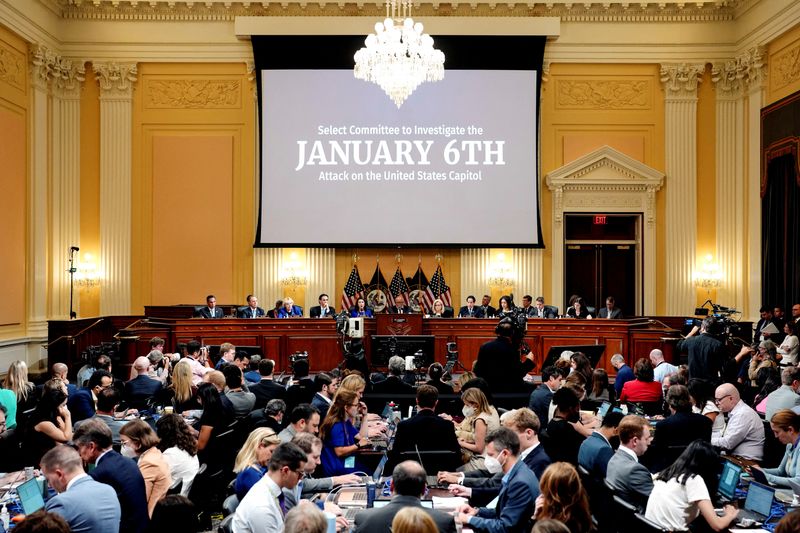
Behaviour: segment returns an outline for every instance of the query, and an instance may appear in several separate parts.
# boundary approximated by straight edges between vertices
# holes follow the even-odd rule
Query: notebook
[[[26,515],[29,515],[43,508],[45,504],[42,494],[42,489],[36,478],[33,478],[21,484],[17,489],[17,494],[20,500],[23,510]]]

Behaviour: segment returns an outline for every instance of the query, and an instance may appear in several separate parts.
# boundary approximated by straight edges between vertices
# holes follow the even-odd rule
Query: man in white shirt
[[[282,533],[286,506],[283,489],[294,490],[299,481],[305,476],[305,467],[307,460],[307,454],[294,443],[282,443],[274,451],[270,460],[267,474],[252,487],[237,508],[231,525],[234,533]]]
[[[654,369],[654,381],[663,383],[665,377],[678,371],[677,367],[665,361],[663,353],[660,349],[654,349],[650,352],[649,357]]]
[[[765,438],[763,422],[755,411],[741,400],[740,395],[735,386],[729,383],[724,383],[715,390],[715,403],[721,412],[728,414],[728,423],[720,436],[712,436],[711,444],[727,451],[728,453],[752,460],[760,461],[763,457]]]
[[[187,343],[187,352],[189,355],[185,358],[189,363],[192,369],[192,381],[193,385],[198,386],[203,380],[203,378],[206,374],[214,369],[207,365],[207,361],[208,355],[206,350],[201,355],[201,345],[199,341],[192,340]]]
[[[652,476],[646,467],[640,464],[638,460],[647,450],[652,440],[649,422],[642,417],[635,415],[628,415],[621,420],[618,427],[620,445],[618,449],[608,462],[606,481],[617,491],[618,495],[642,509],[646,507],[649,496],[653,488]]]

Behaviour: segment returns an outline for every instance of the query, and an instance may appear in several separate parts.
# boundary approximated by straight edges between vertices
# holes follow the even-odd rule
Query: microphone
[[[79,251],[79,247],[75,246],[71,246],[70,249],[70,251]]]

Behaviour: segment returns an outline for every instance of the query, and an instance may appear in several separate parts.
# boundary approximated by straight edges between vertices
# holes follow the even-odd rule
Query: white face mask
[[[485,457],[484,465],[488,472],[494,475],[495,474],[502,472],[502,465],[496,457],[489,456]]]
[[[465,417],[470,417],[474,415],[475,414],[475,410],[473,407],[469,406],[465,406],[462,408],[462,412]]]
[[[122,456],[134,459],[138,456],[137,455],[134,449],[126,445],[122,445],[121,448],[121,454]]]

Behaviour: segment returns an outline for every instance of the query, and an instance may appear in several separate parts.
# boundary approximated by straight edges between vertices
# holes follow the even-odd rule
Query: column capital
[[[131,63],[103,62],[93,63],[93,69],[96,75],[99,86],[101,90],[101,98],[106,97],[115,97],[130,98],[132,95],[133,85],[137,80],[137,63]]]
[[[741,97],[749,87],[755,86],[759,87],[765,77],[765,49],[759,46],[750,49],[733,59],[713,63],[712,68],[712,81],[715,85],[718,99],[736,99]]]
[[[660,72],[661,82],[663,83],[667,99],[696,99],[697,95],[697,87],[701,80],[705,67],[704,63],[687,63],[673,64],[665,63],[660,65]]]
[[[38,43],[32,43],[30,46],[31,78],[33,85],[40,89],[46,89],[49,83],[55,76],[56,66],[59,59],[55,52],[45,46]]]
[[[81,90],[85,81],[85,60],[59,57],[54,70],[54,87],[61,97],[75,98],[79,98]]]

